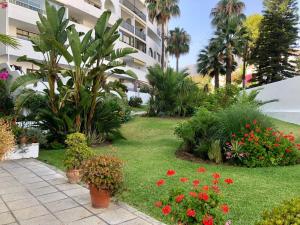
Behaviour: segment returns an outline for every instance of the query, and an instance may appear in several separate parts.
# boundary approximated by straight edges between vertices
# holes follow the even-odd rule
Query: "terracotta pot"
[[[81,175],[80,170],[74,169],[72,170],[68,170],[66,173],[66,175],[68,179],[69,183],[74,184],[76,184],[80,182],[81,180]]]
[[[110,201],[110,193],[106,190],[100,190],[95,187],[95,186],[90,184],[89,186],[91,198],[92,207],[95,208],[108,208]]]
[[[20,144],[23,145],[27,144],[27,137],[26,136],[22,136],[21,138],[20,136]]]

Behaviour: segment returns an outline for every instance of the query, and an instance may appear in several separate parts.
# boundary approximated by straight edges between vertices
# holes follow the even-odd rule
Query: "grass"
[[[177,172],[177,177],[188,177],[192,179],[199,177],[202,181],[205,176],[210,177],[212,172],[220,172],[223,178],[231,177],[235,180],[234,185],[224,190],[224,194],[226,201],[231,207],[231,211],[227,218],[233,219],[233,224],[238,225],[249,225],[254,224],[263,210],[272,208],[283,200],[292,198],[296,196],[300,196],[300,165],[287,167],[267,168],[241,168],[229,166],[208,164],[200,164],[182,160],[175,157],[175,151],[179,148],[180,142],[173,133],[175,125],[181,120],[171,119],[147,118],[137,118],[122,127],[122,132],[127,139],[117,141],[112,145],[96,149],[97,153],[107,153],[116,155],[125,161],[125,167],[126,189],[120,197],[124,201],[148,214],[161,219],[160,211],[152,205],[165,190],[156,188],[154,184],[159,179],[165,177],[165,172],[169,169],[175,169]],[[40,155],[40,159],[59,168],[63,169],[62,161],[63,155],[63,151],[42,151]],[[276,120],[273,122],[281,129],[287,131],[293,131],[300,141],[299,126]],[[199,176],[195,171],[199,166],[205,166],[209,172]],[[174,186],[178,181],[171,180],[167,185],[170,187]]]

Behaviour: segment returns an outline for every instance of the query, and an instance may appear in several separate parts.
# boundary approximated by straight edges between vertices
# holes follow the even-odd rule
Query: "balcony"
[[[133,4],[127,0],[120,0],[120,3],[124,5],[126,7],[132,11],[144,21],[146,21],[146,15],[141,11]]]
[[[160,38],[161,36],[161,32],[157,27],[157,33]]]
[[[10,3],[20,6],[25,8],[30,9],[39,13],[44,14],[45,14],[45,11],[43,9],[39,8],[38,7],[20,0],[9,0]]]
[[[135,30],[135,32],[136,36],[137,36],[143,40],[146,41],[146,34],[142,31],[138,30],[140,29],[136,27]]]
[[[99,9],[101,9],[101,5],[100,0],[96,1],[98,0],[84,0],[84,1],[93,6]]]
[[[134,26],[125,21],[123,21],[121,25],[121,26],[132,33],[134,33]]]

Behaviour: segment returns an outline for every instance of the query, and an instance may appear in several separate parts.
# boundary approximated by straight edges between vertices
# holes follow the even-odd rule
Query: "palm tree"
[[[178,27],[174,28],[176,29],[170,31],[170,34],[168,38],[168,45],[167,50],[170,54],[175,56],[176,58],[176,70],[178,73],[179,69],[179,59],[181,55],[189,52],[191,39],[190,35],[183,29]]]
[[[197,64],[198,68],[197,69],[198,73],[202,74],[203,76],[207,75],[215,79],[215,88],[218,89],[219,87],[219,75],[221,74],[225,74],[225,70],[223,65],[222,46],[217,41],[211,40],[210,44],[201,51],[198,57]]]
[[[164,68],[165,56],[165,30],[167,22],[173,17],[179,16],[180,15],[179,0],[144,0],[147,5],[148,11],[149,13],[149,17],[156,20],[159,25],[160,23],[162,30],[161,34],[162,44],[162,53],[161,64],[162,68]]]
[[[242,24],[246,16],[242,13],[246,5],[242,1],[236,0],[220,0],[215,8],[212,9],[211,15],[213,18],[212,22],[214,26],[216,26],[217,30],[215,34],[216,38],[219,43],[223,43],[223,48],[226,66],[226,84],[229,85],[231,84],[231,76],[233,71],[234,65],[234,55],[241,55],[241,41],[243,38],[244,33]]]
[[[6,46],[9,46],[13,48],[17,48],[20,45],[18,41],[14,38],[8,35],[2,34],[0,34],[0,43]]]

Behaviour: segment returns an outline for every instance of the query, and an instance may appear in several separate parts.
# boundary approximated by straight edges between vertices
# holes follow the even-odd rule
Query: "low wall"
[[[257,89],[262,89],[257,97],[259,100],[266,101],[270,100],[277,99],[278,101],[267,104],[261,107],[262,111],[268,115],[275,118],[291,123],[300,124],[300,77],[292,78],[278,82],[273,83],[259,87],[246,90],[249,91]]]

